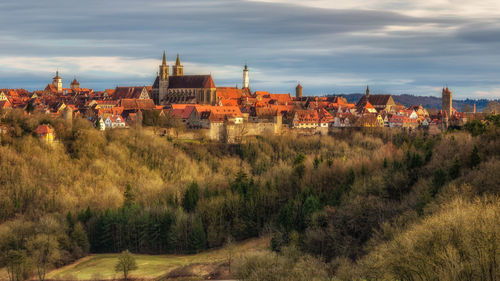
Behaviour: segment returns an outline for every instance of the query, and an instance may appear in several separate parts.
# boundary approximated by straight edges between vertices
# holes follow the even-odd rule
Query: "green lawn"
[[[135,255],[138,269],[131,273],[131,277],[142,278],[153,278],[161,276],[177,268],[193,264],[208,264],[221,263],[226,260],[226,251],[223,249],[217,249],[193,255]],[[121,274],[113,271],[118,259],[118,254],[95,254],[81,259],[70,265],[54,270],[48,274],[47,279],[84,280],[106,279],[121,278]],[[252,239],[236,244],[236,249],[235,253],[245,253],[259,251],[268,248],[269,243],[269,239],[263,238],[259,239]]]
[[[51,272],[48,276],[49,279],[81,279],[85,280],[92,279],[112,279],[122,277],[113,270],[117,261],[117,254],[100,254],[90,256],[83,259],[72,265]],[[157,255],[135,255],[138,269],[132,272],[131,277],[150,278],[158,277],[166,273],[175,268],[187,265],[198,260],[202,260],[195,255],[191,256]]]

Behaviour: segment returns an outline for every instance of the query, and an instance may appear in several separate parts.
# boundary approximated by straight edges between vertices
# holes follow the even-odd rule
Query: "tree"
[[[226,258],[228,266],[229,271],[231,274],[231,267],[234,257],[236,250],[236,248],[233,241],[233,238],[229,235],[226,240],[225,247],[226,254]]]
[[[471,153],[470,158],[470,167],[473,168],[479,164],[481,160],[477,146],[475,145]]]
[[[28,259],[24,250],[9,250],[5,258],[4,262],[5,262],[10,281],[20,281],[28,279],[31,274],[31,264],[29,259]]]
[[[127,279],[130,271],[132,271],[138,269],[138,266],[137,266],[135,257],[127,250],[126,250],[121,253],[121,254],[118,259],[118,262],[115,267],[115,271],[118,272],[123,272],[124,278],[126,281]]]
[[[190,229],[187,239],[188,237],[188,249],[190,253],[197,253],[205,249],[206,245],[206,236],[201,219],[201,218],[197,216],[195,217],[191,217],[190,220]]]
[[[185,192],[183,197],[182,204],[183,209],[187,212],[193,212],[196,207],[196,205],[199,199],[198,188],[198,184],[194,181],[188,188]]]
[[[472,105],[467,104],[463,104],[462,108],[462,112],[472,112],[473,110],[474,109],[470,106]]]
[[[74,229],[71,234],[71,238],[80,249],[82,253],[80,254],[85,255],[89,250],[90,246],[87,235],[81,222],[77,222],[79,223],[76,223]]]
[[[448,180],[447,174],[442,168],[438,168],[434,173],[434,176],[432,181],[431,194],[434,197],[445,184]]]
[[[164,127],[166,123],[166,119],[164,115],[160,111],[156,110],[145,110],[142,112],[143,118],[143,124],[147,126],[152,126],[153,128],[154,133],[155,135],[160,127]]]
[[[55,263],[59,260],[60,256],[60,252],[58,247],[58,243],[55,237],[51,235],[45,234],[40,234],[30,238],[27,243],[27,248],[33,261],[36,271],[38,277],[41,281],[45,280],[45,277],[47,270],[55,266]]]
[[[500,103],[496,101],[490,101],[487,105],[485,109],[484,108],[484,112],[489,113],[499,113],[500,111]]]
[[[130,184],[127,184],[126,189],[124,192],[125,203],[123,204],[126,206],[130,206],[135,200],[135,193],[134,193]]]

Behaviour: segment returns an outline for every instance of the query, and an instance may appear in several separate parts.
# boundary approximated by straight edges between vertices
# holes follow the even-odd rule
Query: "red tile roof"
[[[45,135],[49,133],[54,133],[54,131],[49,125],[45,124],[43,125],[39,125],[36,130],[36,133],[40,135]]]
[[[152,99],[121,99],[120,101],[120,105],[122,106],[124,110],[140,110],[138,109],[145,110],[151,110],[156,108],[154,103]]]
[[[172,89],[179,88],[215,88],[215,85],[211,76],[212,75],[186,75],[182,76],[169,76],[169,82],[168,87]],[[152,88],[158,88],[157,82],[156,80]]]
[[[114,92],[113,97],[115,99],[139,99],[142,92],[145,87],[141,86],[137,87],[117,87]]]

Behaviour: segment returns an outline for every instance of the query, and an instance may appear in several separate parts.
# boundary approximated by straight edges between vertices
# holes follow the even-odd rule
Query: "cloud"
[[[341,92],[356,91],[368,83],[390,93],[406,92],[427,93],[433,87],[439,87],[446,83],[459,87],[465,93],[475,93],[469,89],[487,90],[496,84],[500,73],[497,63],[499,56],[500,5],[497,1],[433,0],[406,1],[372,0],[335,1],[325,0],[278,0],[260,1],[226,0],[143,1],[125,0],[98,1],[54,0],[47,1],[22,0],[0,2],[0,35],[0,87],[22,83],[19,87],[36,87],[58,67],[65,73],[88,78],[89,87],[104,88],[119,84],[150,83],[156,72],[161,53],[165,48],[170,60],[179,52],[184,63],[186,73],[212,73],[217,84],[230,85],[241,84],[241,67],[247,60],[252,70],[252,88],[288,92],[294,88],[289,81],[303,81],[309,85],[309,93]]]
[[[488,90],[475,91],[474,93],[474,97],[478,98],[482,98],[493,99],[493,98],[498,99],[500,96],[500,87],[496,88],[495,88]]]

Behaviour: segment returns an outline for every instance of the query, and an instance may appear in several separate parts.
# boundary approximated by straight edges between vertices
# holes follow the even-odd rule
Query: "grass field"
[[[202,270],[198,268],[200,276],[205,275],[210,268],[209,265],[216,266],[226,261],[227,257],[227,251],[223,248],[192,255],[135,255],[138,269],[130,274],[134,278],[149,279],[156,278],[165,275],[174,270],[193,265],[205,266]],[[114,270],[115,265],[118,259],[118,254],[94,254],[81,259],[72,264],[66,266],[52,271],[48,274],[47,279],[58,280],[89,280],[122,278],[122,276]],[[234,251],[235,255],[261,251],[269,247],[269,238],[260,238],[258,239],[251,239],[235,244]],[[7,278],[4,268],[0,276]]]

